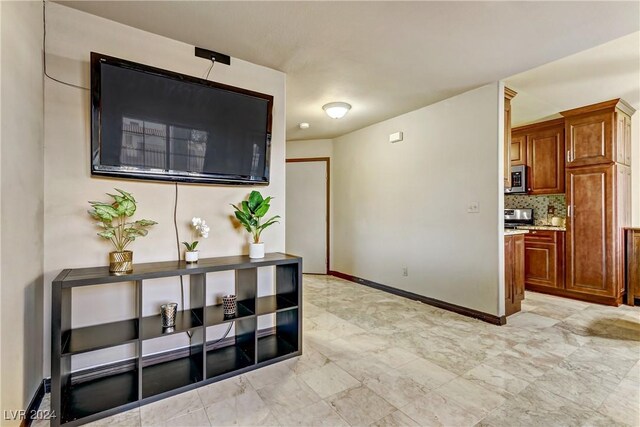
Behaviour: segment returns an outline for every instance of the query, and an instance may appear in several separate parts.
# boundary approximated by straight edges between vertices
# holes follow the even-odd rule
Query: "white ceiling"
[[[331,138],[444,99],[472,88],[522,72],[640,30],[639,2],[405,2],[287,1],[283,2],[139,1],[59,1],[69,6],[151,32],[279,70],[287,73],[287,140]],[[329,101],[346,101],[353,105],[353,109],[343,120],[332,120],[324,115],[321,106]],[[299,130],[297,124],[304,121],[312,124],[309,130]]]
[[[519,93],[512,102],[513,110],[513,125],[519,125],[538,121],[544,118],[549,118],[562,111],[616,98],[622,98],[636,109],[640,109],[640,31],[629,35],[507,78],[505,84]]]

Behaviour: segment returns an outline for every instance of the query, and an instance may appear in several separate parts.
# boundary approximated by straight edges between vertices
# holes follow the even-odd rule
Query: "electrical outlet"
[[[547,213],[552,215],[555,214],[555,207],[551,205],[549,205],[547,209]]]
[[[467,211],[469,213],[479,213],[480,211],[479,202],[477,201],[473,201],[468,204]]]
[[[409,276],[408,275],[408,267],[403,267],[402,270],[402,275],[405,277]]]

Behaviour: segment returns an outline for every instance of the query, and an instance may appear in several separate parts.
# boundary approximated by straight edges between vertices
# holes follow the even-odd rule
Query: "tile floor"
[[[640,309],[624,306],[612,308],[528,292],[521,312],[509,318],[506,326],[499,327],[328,276],[304,276],[304,339],[303,356],[95,422],[94,426],[295,426],[475,426],[640,426]]]

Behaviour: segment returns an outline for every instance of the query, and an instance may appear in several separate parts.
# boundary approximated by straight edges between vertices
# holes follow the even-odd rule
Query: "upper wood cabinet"
[[[556,119],[548,121],[520,127],[513,129],[511,149],[512,165],[526,164],[528,172],[528,185],[527,192],[532,195],[565,193],[564,131],[564,119]]]
[[[616,118],[616,138],[617,140],[616,145],[617,147],[616,162],[631,166],[631,119],[629,115],[619,110],[617,110],[615,114]]]
[[[504,89],[504,151],[503,155],[504,177],[504,188],[511,188],[511,124],[512,118],[511,101],[518,93],[506,87]]]
[[[620,99],[613,100],[566,111],[561,113],[565,118],[566,146],[567,153],[566,158],[567,167],[573,167],[611,163],[615,162],[630,165],[631,161],[631,152],[630,117],[635,110],[624,101]]]
[[[526,140],[526,134],[512,132],[511,141],[511,157],[511,166],[526,165],[526,151],[527,147]]]

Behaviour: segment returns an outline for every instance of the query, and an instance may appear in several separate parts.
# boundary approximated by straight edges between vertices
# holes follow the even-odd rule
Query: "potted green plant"
[[[143,219],[132,222],[128,220],[136,211],[136,201],[131,194],[119,189],[115,189],[119,194],[108,194],[114,201],[110,203],[93,201],[89,202],[92,208],[87,212],[98,221],[97,225],[102,229],[97,235],[105,239],[111,241],[115,248],[109,255],[110,266],[109,271],[116,274],[125,274],[133,272],[133,252],[126,249],[136,238],[146,236],[148,232],[147,228],[158,223],[154,221]]]
[[[197,262],[199,257],[196,248],[199,242],[198,240],[194,240],[199,237],[208,238],[208,236],[210,229],[205,220],[197,217],[193,217],[191,222],[192,230],[192,237],[195,239],[190,242],[183,241],[182,244],[186,247],[185,256],[185,261],[188,263],[193,263]]]
[[[244,201],[238,206],[232,204],[235,210],[235,216],[241,224],[251,235],[253,240],[250,244],[250,258],[263,258],[265,253],[264,243],[260,241],[261,233],[268,227],[278,222],[279,216],[275,216],[263,222],[263,218],[269,210],[271,197],[264,198],[259,191],[252,191],[249,196],[248,200]]]

